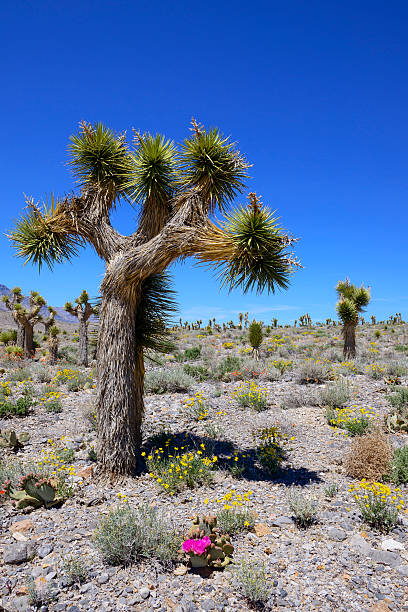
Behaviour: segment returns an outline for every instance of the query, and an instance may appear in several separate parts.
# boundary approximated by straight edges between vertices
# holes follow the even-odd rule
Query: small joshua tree
[[[356,330],[359,320],[359,314],[364,311],[364,307],[367,306],[370,300],[370,292],[369,288],[357,287],[351,283],[347,277],[344,282],[340,280],[336,288],[339,299],[336,309],[343,326],[342,331],[344,342],[343,355],[345,359],[355,358],[356,353]]]
[[[248,339],[250,344],[252,348],[252,353],[255,359],[259,360],[259,349],[263,341],[263,336],[262,327],[261,323],[257,322],[254,320],[249,327]]]
[[[85,289],[75,301],[77,305],[74,307],[71,302],[67,302],[64,307],[69,314],[78,318],[79,326],[79,351],[80,365],[88,368],[88,321],[91,315],[97,313],[97,309],[91,306],[89,302],[89,296]]]
[[[47,335],[49,335],[50,331],[50,330],[54,325],[56,313],[56,311],[53,307],[49,306],[48,307],[49,316],[48,319],[42,319],[42,321],[41,321],[44,326],[46,336]]]
[[[58,357],[58,335],[60,334],[60,330],[57,326],[53,325],[49,330],[48,344],[49,354],[49,362],[51,365],[55,365],[57,361]]]
[[[17,345],[23,347],[25,358],[31,358],[34,353],[34,348],[33,329],[35,324],[42,320],[40,313],[41,309],[46,303],[45,299],[36,291],[31,291],[29,299],[29,308],[25,308],[22,304],[24,298],[20,288],[16,287],[12,291],[12,297],[7,296],[3,296],[3,300],[6,306],[10,311],[18,327],[17,340]]]

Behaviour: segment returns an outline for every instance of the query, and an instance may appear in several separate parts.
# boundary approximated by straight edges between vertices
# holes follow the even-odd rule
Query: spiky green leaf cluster
[[[75,301],[77,304],[81,304],[82,305],[87,303],[88,301],[89,303],[89,295],[86,290],[83,290],[80,295]]]
[[[90,186],[97,186],[104,189],[113,190],[115,194],[125,196],[128,192],[126,187],[133,169],[133,163],[126,143],[124,134],[119,134],[101,123],[90,125],[82,123],[79,132],[70,137],[69,153],[71,158],[69,162],[75,176],[82,187]]]
[[[172,288],[172,283],[171,278],[168,274],[162,273],[163,274],[152,275],[143,281],[141,293],[141,300],[137,307],[136,322],[136,339],[137,347],[163,353],[169,352],[172,348],[167,329],[171,322],[172,316],[178,310],[176,301],[174,300],[175,292]]]
[[[242,193],[245,186],[244,180],[248,177],[247,171],[248,165],[229,138],[222,135],[217,128],[207,130],[203,129],[185,140],[182,146],[181,159],[181,172],[180,181],[183,187],[187,188],[198,187],[207,199],[212,210],[217,206],[222,210],[238,193]]]
[[[353,301],[348,298],[344,298],[337,303],[336,308],[338,315],[343,324],[348,323],[358,323],[358,312],[356,307]]]
[[[30,210],[17,221],[16,220],[15,229],[8,235],[17,251],[16,255],[25,259],[25,264],[31,262],[38,265],[39,271],[45,263],[52,270],[55,263],[62,263],[69,260],[78,254],[78,247],[82,242],[75,237],[65,233],[64,234],[53,231],[44,219],[40,217],[36,212]]]
[[[130,193],[133,200],[143,204],[147,200],[153,200],[153,204],[162,204],[167,203],[172,196],[176,187],[177,177],[177,153],[173,142],[164,138],[164,136],[158,134],[154,136],[148,134],[137,137],[137,147],[135,152],[132,156],[133,164],[133,170],[126,185],[126,190]]]
[[[273,214],[266,207],[258,208],[241,206],[226,218],[224,228],[233,244],[236,254],[232,261],[225,265],[222,274],[223,283],[231,289],[239,286],[245,293],[254,289],[259,293],[265,290],[274,293],[277,287],[285,289],[289,286],[290,267],[288,263],[286,246],[283,237],[283,231]]]
[[[249,325],[248,336],[248,340],[251,347],[255,349],[258,349],[262,343],[263,339],[263,333],[261,323],[254,321]]]
[[[370,300],[370,290],[362,286],[358,287],[351,283],[347,277],[344,281],[340,281],[336,287],[336,290],[340,299],[336,306],[337,313],[343,323],[352,323],[357,324],[359,313],[363,312]]]

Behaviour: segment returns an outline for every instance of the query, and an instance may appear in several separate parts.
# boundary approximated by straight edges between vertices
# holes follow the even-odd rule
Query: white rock
[[[391,538],[387,539],[384,539],[381,543],[381,548],[382,550],[391,551],[395,551],[404,550],[404,545],[401,543]]]

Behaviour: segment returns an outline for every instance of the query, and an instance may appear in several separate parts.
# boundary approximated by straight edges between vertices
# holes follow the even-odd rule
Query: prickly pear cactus
[[[16,503],[16,508],[21,509],[31,505],[35,508],[43,506],[48,508],[58,503],[60,500],[56,495],[56,488],[51,480],[44,478],[42,478],[32,473],[21,478],[19,486],[19,490],[10,491],[10,496]]]
[[[12,430],[2,430],[0,433],[0,448],[9,448],[13,450],[16,450],[24,445],[30,438],[30,434],[24,432],[18,435]]]
[[[187,536],[188,539],[201,539],[207,536],[211,542],[205,553],[206,565],[215,568],[223,568],[232,562],[232,556],[234,551],[234,547],[231,542],[229,534],[221,535],[217,527],[217,516],[209,515],[201,518],[197,516],[193,519],[193,524]]]
[[[402,414],[395,412],[385,417],[385,421],[388,431],[399,431],[408,432],[408,414]]]

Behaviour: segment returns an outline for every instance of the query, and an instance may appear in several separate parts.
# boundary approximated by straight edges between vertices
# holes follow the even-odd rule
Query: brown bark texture
[[[343,352],[343,356],[345,360],[353,359],[356,355],[356,324],[352,323],[345,323],[343,326],[342,332],[344,343]]]

